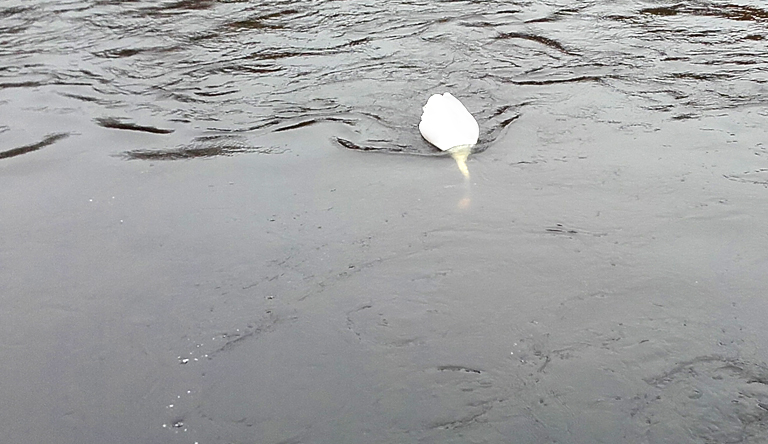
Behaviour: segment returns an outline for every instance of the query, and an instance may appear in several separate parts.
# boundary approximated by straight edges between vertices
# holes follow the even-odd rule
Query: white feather
[[[479,127],[477,122],[460,101],[447,92],[442,95],[438,94],[432,95],[423,108],[419,129],[424,139],[441,150],[446,151],[456,147],[465,146],[471,147],[477,143],[479,135]]]

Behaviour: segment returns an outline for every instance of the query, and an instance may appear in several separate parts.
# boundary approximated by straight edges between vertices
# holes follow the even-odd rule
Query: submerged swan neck
[[[460,152],[466,152],[468,156],[471,152],[471,150],[474,146],[474,144],[465,144],[463,145],[457,145],[448,149],[447,152],[448,152],[452,154]]]
[[[466,164],[469,154],[471,154],[472,148],[475,144],[466,144],[464,145],[458,145],[451,148],[447,150],[455,160],[459,169],[463,176],[467,179],[470,177],[467,165]]]

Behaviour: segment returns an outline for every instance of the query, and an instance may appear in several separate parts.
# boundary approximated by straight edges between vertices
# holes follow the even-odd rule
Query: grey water
[[[247,1],[243,0],[109,1],[0,0],[0,418],[3,443],[60,443],[768,443],[768,131],[768,8],[758,0],[638,1]],[[450,91],[480,122],[480,140],[468,162],[469,179],[418,134],[421,108],[431,94]]]

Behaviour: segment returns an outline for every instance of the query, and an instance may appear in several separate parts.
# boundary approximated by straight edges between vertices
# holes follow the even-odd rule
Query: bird
[[[466,162],[473,146],[477,144],[479,136],[479,127],[478,123],[462,103],[448,92],[432,95],[424,106],[419,127],[420,132],[423,138],[442,151],[449,153],[455,160],[459,169],[465,178],[469,180],[469,173]]]

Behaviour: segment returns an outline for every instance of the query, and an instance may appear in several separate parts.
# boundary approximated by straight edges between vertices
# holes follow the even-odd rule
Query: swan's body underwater
[[[479,136],[479,125],[475,119],[458,99],[447,92],[443,94],[435,94],[430,97],[423,109],[419,130],[425,139],[440,150],[448,152],[455,159],[460,170],[466,178],[470,178],[466,162],[473,146],[477,143]]]

